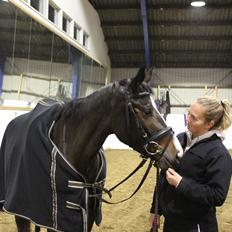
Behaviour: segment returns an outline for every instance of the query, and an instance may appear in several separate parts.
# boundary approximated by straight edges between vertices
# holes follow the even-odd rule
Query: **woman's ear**
[[[215,123],[215,122],[216,121],[212,120],[211,121],[207,123],[207,126],[208,130],[212,129],[214,127]]]

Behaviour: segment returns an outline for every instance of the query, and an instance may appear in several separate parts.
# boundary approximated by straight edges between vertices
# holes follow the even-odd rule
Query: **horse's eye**
[[[153,114],[152,113],[152,109],[150,108],[145,108],[144,113],[144,114],[149,115]]]

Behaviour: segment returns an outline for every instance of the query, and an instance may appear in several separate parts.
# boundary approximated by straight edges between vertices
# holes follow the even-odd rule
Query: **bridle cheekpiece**
[[[152,134],[149,131],[142,122],[141,120],[135,111],[134,108],[132,99],[146,97],[146,96],[150,96],[150,93],[146,91],[146,92],[139,93],[138,95],[133,95],[128,91],[127,90],[126,99],[126,128],[129,140],[130,138],[130,125],[131,120],[130,115],[134,115],[133,116],[136,122],[138,128],[141,132],[141,139],[144,141],[141,154],[142,158],[147,159],[149,158],[155,162],[159,162],[171,140],[174,133],[171,127],[165,127],[159,131]],[[163,148],[162,147],[159,143],[159,140],[167,136],[168,136],[167,142]],[[137,145],[131,143],[133,142],[129,141],[129,145],[132,147],[137,147]]]

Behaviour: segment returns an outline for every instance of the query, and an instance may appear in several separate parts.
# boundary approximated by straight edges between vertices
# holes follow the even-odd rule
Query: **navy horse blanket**
[[[62,105],[56,102],[46,102],[42,101],[30,112],[13,119],[8,125],[3,138],[0,151],[0,205],[4,211],[16,215],[21,216],[28,219],[36,225],[52,229],[56,231],[74,232],[87,232],[88,208],[89,189],[85,187],[86,180],[65,158],[51,139],[50,134],[55,121],[59,115]],[[100,183],[104,182],[106,174],[105,158],[103,152],[99,151],[99,155],[101,162],[96,178],[96,183]],[[98,217],[101,212],[101,203],[97,202],[95,209],[97,211],[95,220],[98,225],[102,217]]]

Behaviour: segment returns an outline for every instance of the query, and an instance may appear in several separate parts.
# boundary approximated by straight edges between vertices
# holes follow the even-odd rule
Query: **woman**
[[[223,135],[222,131],[230,126],[232,122],[230,106],[227,100],[222,101],[210,96],[204,96],[199,98],[191,104],[187,117],[187,131],[178,135],[179,139],[184,151],[178,170],[169,169],[161,172],[159,184],[158,197],[158,215],[155,215],[154,209],[155,207],[155,195],[154,193],[150,219],[151,223],[159,225],[159,216],[163,215],[165,219],[163,232],[217,232],[218,228],[216,216],[216,207],[223,204],[227,195],[230,183],[232,168],[231,156],[223,144]]]

